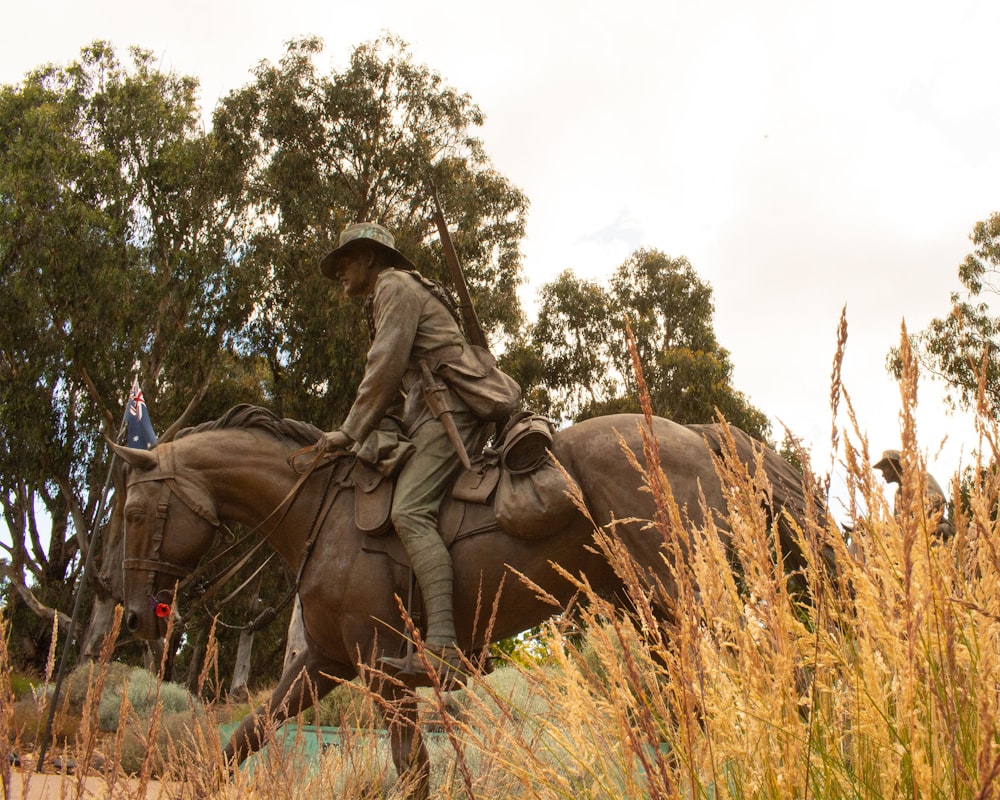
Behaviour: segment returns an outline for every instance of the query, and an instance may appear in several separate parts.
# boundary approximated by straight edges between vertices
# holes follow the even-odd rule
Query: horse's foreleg
[[[350,679],[356,674],[346,665],[334,664],[317,656],[312,648],[308,647],[297,655],[284,671],[268,702],[246,717],[230,738],[224,750],[225,761],[233,768],[262,747],[268,728],[275,728],[291,717],[310,707],[328,693],[337,683],[337,678]]]
[[[428,800],[430,788],[430,763],[428,753],[417,723],[418,715],[418,708],[415,696],[409,692],[382,687],[381,693],[386,703],[384,714],[390,740],[392,759],[400,778],[408,782],[410,790],[407,796],[412,800]]]

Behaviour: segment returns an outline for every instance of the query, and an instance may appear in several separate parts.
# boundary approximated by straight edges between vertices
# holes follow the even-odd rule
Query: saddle
[[[471,469],[462,469],[442,504],[439,515],[439,533],[449,550],[459,540],[481,534],[502,532],[518,538],[534,539],[557,532],[578,512],[568,493],[575,485],[568,482],[564,472],[556,466],[550,454],[555,426],[546,418],[525,411],[511,418],[499,436],[496,448],[488,448],[471,460]],[[354,485],[355,521],[359,530],[367,534],[364,550],[384,553],[398,563],[409,567],[409,559],[398,537],[386,535],[393,529],[390,518],[394,481],[378,470],[358,459],[347,479]]]
[[[457,477],[455,483],[443,502],[439,514],[439,532],[448,550],[460,539],[481,534],[499,531],[496,514],[493,508],[492,497],[500,478],[500,463],[488,453],[472,459],[472,469],[462,471]],[[360,461],[356,461],[348,477],[354,485],[355,522],[359,530],[367,535],[363,550],[383,553],[404,566],[410,566],[410,560],[398,536],[389,534],[393,531],[390,516],[395,481]]]

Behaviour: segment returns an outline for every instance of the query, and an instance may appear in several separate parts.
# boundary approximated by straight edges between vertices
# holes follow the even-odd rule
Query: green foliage
[[[796,436],[786,429],[785,433],[780,445],[777,450],[779,455],[795,467],[798,471],[803,472],[807,463],[809,463],[811,454],[809,449],[805,448],[800,438]]]
[[[33,691],[37,683],[26,675],[15,673],[10,676],[11,689],[13,698],[19,700],[33,695]]]
[[[118,756],[118,764],[124,773],[130,775],[141,774],[144,762],[149,758],[151,775],[167,780],[183,773],[189,765],[186,757],[193,753],[197,740],[195,730],[199,721],[188,711],[165,712],[156,729],[155,741],[149,742],[149,733],[144,724],[132,724],[127,727],[122,738],[121,750]]]
[[[580,279],[571,271],[564,271],[552,282],[541,287],[539,318],[530,329],[528,346],[536,355],[540,363],[536,376],[544,391],[538,399],[549,398],[543,410],[558,418],[575,418],[582,408],[610,400],[620,389],[624,375],[612,345],[616,332],[611,311],[615,307],[610,293],[597,283]]]
[[[12,540],[11,565],[14,576],[30,575],[43,604],[68,609],[81,569],[80,549],[88,540],[106,476],[105,436],[116,438],[131,377],[140,373],[147,401],[161,430],[210,390],[213,371],[251,312],[243,269],[229,224],[226,169],[200,125],[195,79],[158,72],[150,52],[133,49],[129,67],[122,66],[109,46],[99,41],[82,50],[80,60],[62,68],[47,66],[30,73],[20,85],[0,87],[0,442],[0,499]],[[44,623],[24,628],[36,643],[44,642]]]
[[[526,395],[553,416],[577,420],[603,414],[639,411],[638,394],[625,326],[631,329],[655,413],[681,423],[702,423],[721,415],[756,438],[766,441],[771,431],[768,418],[731,385],[733,368],[727,351],[717,343],[712,323],[713,308],[710,285],[702,282],[686,258],[671,259],[659,251],[641,249],[615,270],[607,289],[594,282],[579,279],[570,271],[562,273],[555,281],[542,287],[540,314],[527,339],[515,351],[516,373],[528,388]]]
[[[933,319],[927,328],[914,337],[914,347],[922,364],[949,386],[949,400],[957,407],[974,408],[981,400],[985,411],[994,416],[1000,411],[1000,319],[991,309],[991,297],[997,294],[996,278],[1000,269],[1000,211],[975,224],[970,238],[976,247],[958,267],[958,277],[964,289],[950,295],[951,310],[944,316]],[[890,369],[898,376],[900,372],[898,351],[893,351],[889,358]]]
[[[530,664],[545,664],[549,658],[549,640],[546,626],[536,626],[517,635],[500,640],[490,645],[491,654],[495,660],[495,665],[500,668],[515,664],[522,666]]]
[[[81,664],[66,677],[63,689],[63,698],[68,710],[71,714],[78,715],[82,714],[88,695],[90,694],[97,679],[96,670],[101,668],[94,664]],[[132,669],[125,664],[116,661],[108,663],[107,672],[104,679],[106,692],[115,687],[120,695],[121,687],[129,678]],[[91,698],[96,702],[101,698]]]
[[[137,667],[127,671],[120,681],[110,682],[106,685],[98,706],[98,724],[101,731],[116,731],[121,723],[123,704],[126,699],[134,714],[141,719],[148,719],[154,708],[158,707],[165,713],[190,712],[198,702],[187,691],[184,687],[175,683],[159,681],[156,676],[144,668]]]
[[[382,724],[372,707],[371,698],[358,681],[339,684],[315,706],[304,713],[302,722],[315,725],[337,727],[341,726],[354,727],[364,727]]]

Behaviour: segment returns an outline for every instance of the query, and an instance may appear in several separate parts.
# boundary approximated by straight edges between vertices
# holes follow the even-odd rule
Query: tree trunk
[[[307,648],[299,596],[296,594],[292,613],[288,629],[286,646],[282,674],[286,671],[294,658],[301,652]]]
[[[237,702],[241,702],[249,699],[249,693],[247,682],[250,672],[252,648],[254,637],[254,632],[242,631],[240,635],[234,672],[229,692],[230,699]]]
[[[193,638],[191,645],[191,658],[188,669],[187,684],[188,691],[196,696],[200,696],[203,689],[200,680],[206,657],[207,637],[204,631],[199,631]]]
[[[89,623],[80,643],[81,660],[95,662],[99,657],[101,648],[105,637],[112,629],[115,614],[116,602],[112,596],[95,596]]]
[[[89,573],[96,576],[93,581],[94,599],[89,623],[81,639],[81,659],[96,661],[105,636],[110,632],[113,623],[115,605],[123,600],[123,578],[124,540],[123,508],[124,490],[119,479],[120,475],[116,473],[114,497],[109,524],[102,532],[100,570]]]

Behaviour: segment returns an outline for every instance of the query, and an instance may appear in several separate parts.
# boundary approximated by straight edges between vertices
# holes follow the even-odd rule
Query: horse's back
[[[558,432],[553,443],[553,453],[557,459],[578,482],[590,510],[598,524],[605,524],[612,518],[639,518],[652,519],[655,511],[651,495],[643,490],[644,480],[638,467],[647,468],[644,446],[643,430],[651,431],[659,457],[659,463],[677,501],[694,518],[700,518],[699,494],[706,491],[711,497],[717,490],[718,482],[709,448],[702,433],[661,417],[653,417],[651,430],[647,428],[644,416],[637,414],[617,414],[589,419]]]
[[[696,526],[704,522],[705,509],[710,509],[721,529],[727,529],[728,498],[716,469],[716,459],[728,461],[730,457],[746,466],[747,473],[759,482],[765,479],[771,499],[769,512],[777,522],[783,550],[794,568],[803,564],[797,543],[782,511],[787,511],[800,525],[805,520],[810,504],[802,474],[785,459],[738,428],[714,424],[684,426],[664,418],[652,417],[650,429],[641,415],[622,414],[590,419],[559,432],[554,443],[553,454],[577,480],[592,516],[599,525],[606,525],[613,520],[630,519],[637,521],[616,527],[619,536],[628,542],[633,552],[649,556],[657,543],[652,536],[653,528],[640,522],[657,517],[652,494],[646,490],[642,470],[650,470],[644,446],[655,440],[660,468],[684,517]],[[652,440],[644,437],[644,431],[652,433]]]

